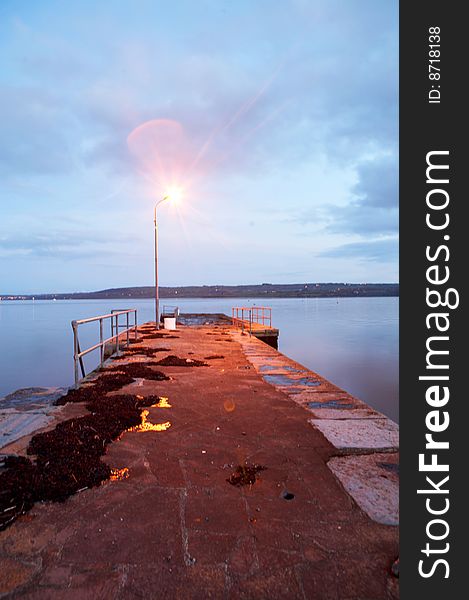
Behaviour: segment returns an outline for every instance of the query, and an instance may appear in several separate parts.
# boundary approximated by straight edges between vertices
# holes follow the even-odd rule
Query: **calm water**
[[[272,308],[273,326],[280,328],[279,350],[398,421],[398,298],[358,298],[322,299],[272,299],[269,304]],[[119,308],[137,308],[139,323],[154,319],[153,300],[131,300],[127,302],[112,300],[77,300],[71,301],[0,302],[0,397],[20,388],[38,386],[67,386],[73,383],[72,336],[70,321],[106,313]],[[262,304],[260,299],[177,299],[181,312],[219,312],[231,315],[231,306]],[[98,327],[96,322],[83,331],[82,348],[97,342]],[[87,360],[87,368],[92,369],[99,357],[91,355]]]

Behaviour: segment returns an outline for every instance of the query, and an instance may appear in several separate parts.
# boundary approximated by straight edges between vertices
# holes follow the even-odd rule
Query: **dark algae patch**
[[[38,473],[36,468],[28,458],[12,456],[6,458],[4,462],[4,466],[7,470],[0,474],[0,531],[6,527],[11,523],[21,514],[29,510],[33,505],[35,501],[35,491],[38,480]]]
[[[186,359],[178,357],[174,355],[170,355],[154,363],[160,366],[173,366],[194,367],[209,366],[204,362],[199,360],[186,358]]]
[[[142,378],[149,380],[157,380],[155,381],[169,380],[169,377],[160,371],[151,368],[148,364],[160,365],[160,362],[148,363],[138,363],[134,362],[121,365],[113,366],[108,372],[116,371],[123,372],[127,376],[133,379]]]
[[[57,405],[63,405],[69,402],[88,402],[94,399],[98,399],[105,395],[106,393],[117,390],[133,382],[134,378],[127,374],[121,373],[112,373],[103,375],[86,386],[76,389],[69,390],[67,394],[59,398],[55,403]]]
[[[204,357],[204,360],[211,360],[220,359],[224,359],[224,356],[222,355],[211,355]]]
[[[154,333],[150,334],[144,334],[142,338],[146,340],[151,339],[158,339],[162,338],[171,339],[175,339],[179,338],[179,336],[167,334],[168,333]]]
[[[257,478],[257,474],[261,471],[266,469],[266,467],[261,465],[256,464],[252,465],[244,464],[246,465],[238,465],[235,470],[232,474],[226,481],[232,485],[239,487],[247,485],[252,485],[256,482]]]
[[[129,394],[110,396],[96,393],[95,385],[70,392],[81,392],[80,401],[85,401],[90,414],[59,423],[54,430],[37,434],[32,438],[27,450],[28,457],[6,457],[4,464],[5,470],[0,475],[0,530],[4,529],[19,516],[29,510],[36,501],[63,501],[71,495],[84,489],[94,487],[111,477],[112,469],[100,459],[106,452],[107,445],[118,438],[125,431],[142,423],[142,408],[158,404],[161,399],[157,396],[146,397]]]
[[[113,356],[111,360],[118,360],[130,356],[141,355],[145,355],[152,358],[156,353],[170,351],[170,349],[162,347],[156,348],[136,347],[138,348],[132,348],[126,351],[119,356]]]

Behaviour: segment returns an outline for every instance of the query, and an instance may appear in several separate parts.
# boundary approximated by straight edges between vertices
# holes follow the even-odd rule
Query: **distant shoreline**
[[[387,284],[378,284],[374,283],[362,284],[334,283],[302,283],[300,284],[270,284],[227,286],[203,286],[159,287],[160,297],[166,299],[189,298],[241,298],[252,297],[269,299],[273,298],[370,297],[399,297],[399,284],[395,283]],[[58,293],[38,294],[0,294],[0,300],[4,301],[27,300],[55,300],[108,299],[149,299],[155,297],[155,288],[151,286],[142,286],[140,287],[115,288],[91,292]]]

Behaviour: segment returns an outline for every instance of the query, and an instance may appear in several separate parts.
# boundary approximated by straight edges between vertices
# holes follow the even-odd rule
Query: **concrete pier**
[[[374,600],[398,598],[398,579],[391,569],[398,555],[398,430],[394,423],[344,391],[260,341],[225,323],[183,326],[166,338],[144,340],[132,348],[165,348],[152,361],[171,355],[184,359],[186,366],[154,366],[171,378],[163,381],[139,379],[112,394],[159,395],[168,400],[147,410],[146,421],[161,428],[133,429],[110,446],[104,460],[126,477],[80,492],[63,503],[39,503],[0,534],[0,598],[54,599],[231,599]],[[253,482],[248,485],[232,485],[238,466],[260,467]],[[138,353],[107,362],[113,366],[151,360]],[[204,361],[208,366],[190,366],[193,360]]]

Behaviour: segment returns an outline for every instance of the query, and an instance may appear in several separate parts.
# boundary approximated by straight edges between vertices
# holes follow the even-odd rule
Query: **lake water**
[[[325,298],[311,299],[290,298],[269,300],[272,308],[272,326],[280,328],[279,347],[280,351],[323,376],[398,422],[398,298]],[[108,313],[111,309],[138,308],[138,323],[154,320],[154,305],[152,299],[123,302],[115,300],[27,301],[0,301],[0,397],[20,388],[67,386],[73,384],[73,339],[70,321]],[[263,305],[261,299],[177,299],[181,312],[231,314],[232,306]],[[93,323],[81,334],[82,348],[98,341],[98,323]],[[93,368],[99,359],[97,355],[87,357],[87,369]],[[163,300],[162,304],[175,304],[174,299]]]

